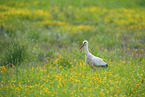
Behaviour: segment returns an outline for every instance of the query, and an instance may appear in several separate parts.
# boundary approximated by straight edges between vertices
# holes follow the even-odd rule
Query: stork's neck
[[[88,55],[89,53],[88,48],[88,44],[86,44],[85,47],[85,55]]]

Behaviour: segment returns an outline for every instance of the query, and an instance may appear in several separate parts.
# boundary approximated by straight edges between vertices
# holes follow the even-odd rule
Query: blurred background
[[[52,59],[58,54],[73,54],[73,50],[77,51],[78,55],[80,53],[78,49],[84,39],[89,41],[89,50],[96,55],[103,57],[114,59],[114,57],[124,56],[128,55],[134,57],[144,57],[145,42],[145,34],[144,30],[145,24],[145,10],[144,12],[145,4],[145,0],[96,0],[98,1],[90,0],[42,0],[44,1],[36,0],[1,0],[0,3],[0,53],[1,65],[5,65],[9,63],[17,64],[15,63],[20,62],[26,60],[33,61],[38,61],[42,62],[48,57]],[[68,55],[66,55],[70,58],[72,58]],[[75,56],[78,57],[77,53]]]

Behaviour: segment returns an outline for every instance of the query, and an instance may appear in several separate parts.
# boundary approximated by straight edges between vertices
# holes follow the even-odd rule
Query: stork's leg
[[[93,67],[94,65],[92,62],[91,66]]]
[[[91,63],[91,67],[93,70],[94,66],[93,63]]]

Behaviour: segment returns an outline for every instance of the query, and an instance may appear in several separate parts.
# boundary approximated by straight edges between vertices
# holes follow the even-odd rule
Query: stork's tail
[[[101,67],[108,67],[108,64],[104,65],[101,65]]]
[[[96,67],[108,67],[108,64],[104,65],[99,65]]]
[[[104,67],[108,67],[108,64],[103,60],[106,64],[102,66]]]
[[[105,67],[108,67],[108,64],[106,64]]]

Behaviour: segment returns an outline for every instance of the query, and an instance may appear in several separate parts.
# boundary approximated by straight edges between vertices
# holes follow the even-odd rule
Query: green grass
[[[144,0],[129,0],[125,1],[119,0],[96,0],[98,1],[90,0],[68,0],[70,1],[62,0],[42,0],[44,1],[36,0],[25,0],[21,1],[15,0],[7,1],[9,0],[0,1],[0,67],[0,96],[29,96],[41,96],[39,97],[47,96],[81,96],[85,97],[90,96],[136,96],[141,97],[145,96],[145,90],[144,86],[145,74],[144,72],[145,68],[145,56],[144,52],[145,46],[145,16],[144,7],[145,3]],[[94,55],[103,58],[108,64],[108,68],[95,67],[92,71],[92,68],[84,62],[85,56],[84,49],[78,50],[84,40],[88,40],[89,44],[89,51]]]

